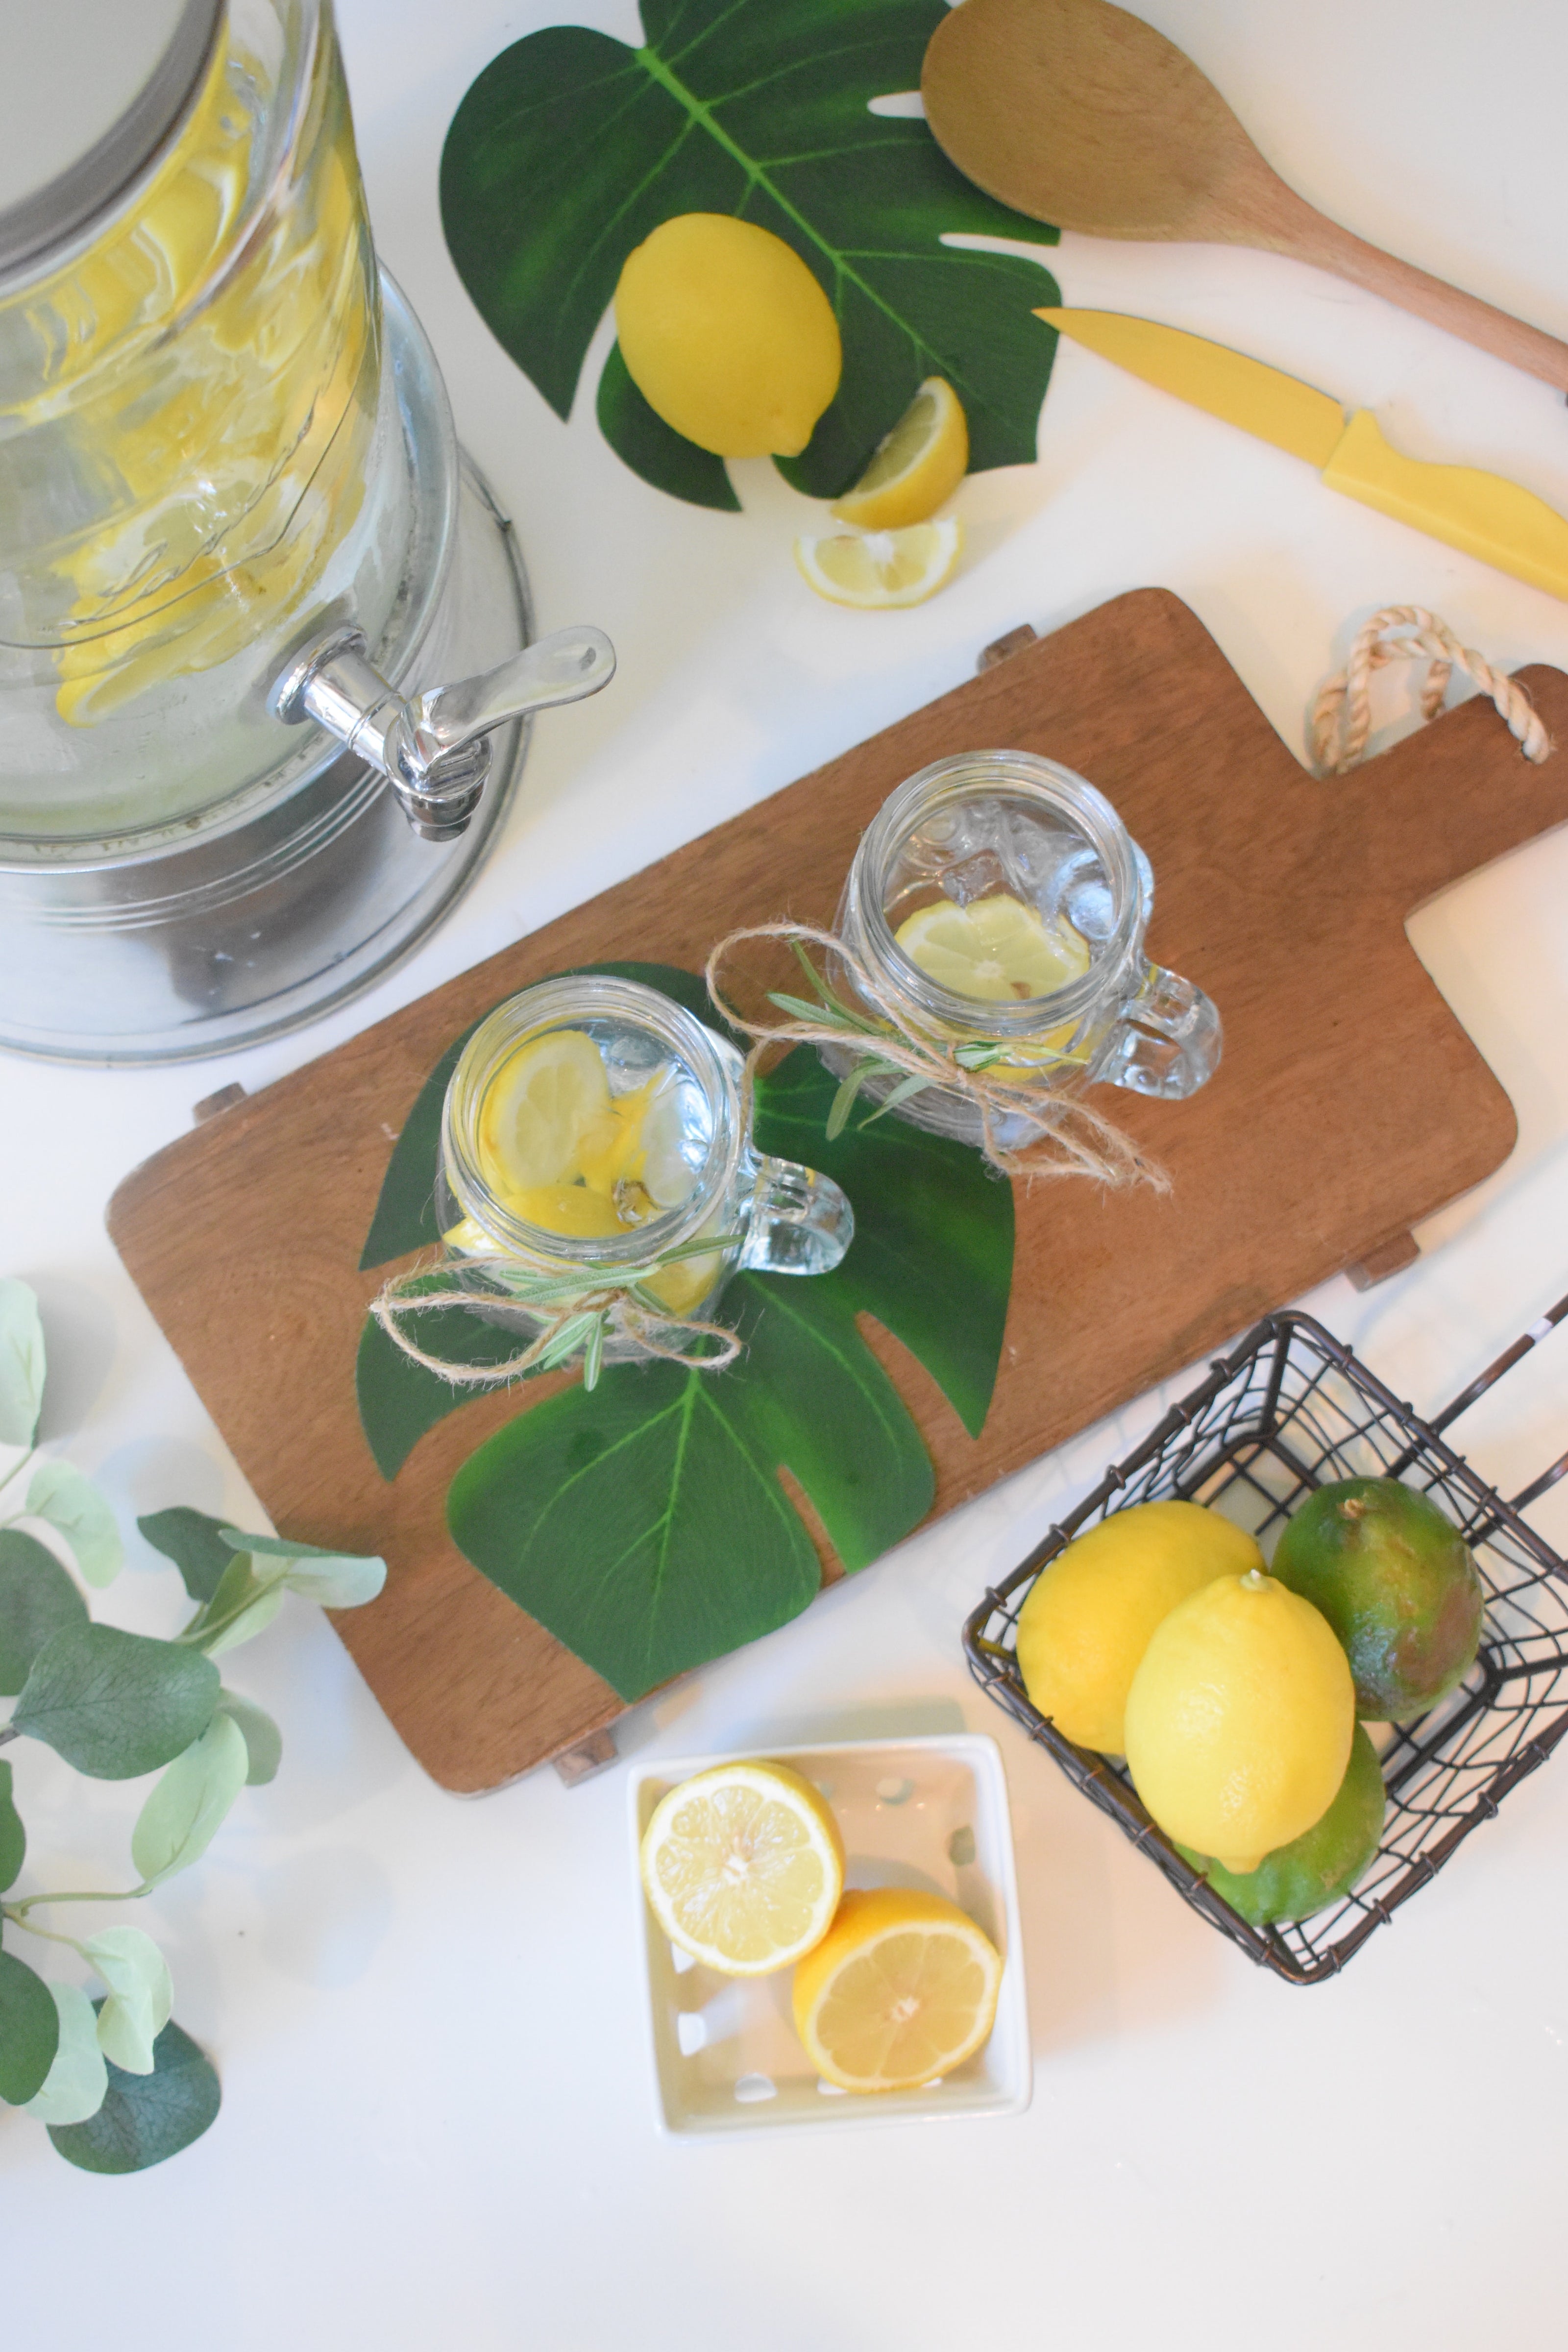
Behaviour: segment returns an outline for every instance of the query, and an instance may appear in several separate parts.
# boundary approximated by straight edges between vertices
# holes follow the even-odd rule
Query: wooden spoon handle
[[[1334,272],[1568,394],[1568,344],[1365,242],[1296,197],[1273,233],[1256,236],[1257,242]]]

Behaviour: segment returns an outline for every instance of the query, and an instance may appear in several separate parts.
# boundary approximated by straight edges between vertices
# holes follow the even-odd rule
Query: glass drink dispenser
[[[439,372],[412,311],[374,261],[342,66],[326,0],[59,0],[23,30],[0,99],[0,1044],[69,1058],[134,1061],[216,1052],[310,1017],[371,980],[427,931],[473,872],[515,781],[531,710],[593,692],[614,673],[609,641],[587,626],[531,645],[526,587],[510,528],[456,446]]]

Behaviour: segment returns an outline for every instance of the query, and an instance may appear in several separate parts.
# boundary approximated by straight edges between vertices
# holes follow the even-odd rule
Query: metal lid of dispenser
[[[6,10],[5,73],[0,78],[0,276],[35,260],[79,231],[127,188],[153,159],[178,123],[203,73],[226,0],[40,0],[40,5]]]

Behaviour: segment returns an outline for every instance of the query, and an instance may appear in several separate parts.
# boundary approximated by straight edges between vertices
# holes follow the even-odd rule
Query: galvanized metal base
[[[106,1066],[210,1057],[310,1022],[371,984],[430,933],[473,878],[502,818],[526,754],[526,722],[496,734],[491,776],[479,812],[460,840],[437,845],[414,835],[384,775],[349,756],[328,757],[273,795],[247,791],[242,809],[231,806],[138,843],[98,845],[88,856],[15,861],[0,847],[0,1046],[30,1055]],[[447,582],[416,666],[429,680],[485,670],[532,640],[528,587],[513,532],[477,471],[463,458],[458,525]],[[390,347],[402,341],[416,372],[433,364],[419,329],[393,289],[386,307]],[[440,463],[416,442],[418,415],[405,411],[413,464]]]

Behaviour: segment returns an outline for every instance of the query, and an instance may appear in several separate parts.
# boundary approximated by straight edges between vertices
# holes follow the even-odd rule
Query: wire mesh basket
[[[1439,1433],[1566,1314],[1566,1297],[1433,1420],[1423,1422],[1319,1322],[1293,1311],[1265,1318],[1154,1430],[973,1612],[964,1628],[965,1649],[974,1677],[1154,1863],[1192,1906],[1259,1962],[1294,1984],[1314,1984],[1337,1972],[1394,1911],[1436,1874],[1461,1843],[1568,1734],[1568,1566],[1519,1515],[1568,1468],[1568,1454],[1507,1502],[1451,1450]],[[1246,1922],[1185,1862],[1140,1804],[1124,1764],[1070,1743],[1029,1702],[1014,1651],[1017,1616],[1037,1577],[1073,1537],[1116,1510],[1152,1500],[1185,1499],[1214,1507],[1254,1534],[1267,1554],[1285,1520],[1314,1487],[1345,1477],[1395,1476],[1427,1493],[1469,1543],[1488,1596],[1481,1646],[1466,1681],[1428,1715],[1390,1730],[1382,1756],[1388,1805],[1381,1847],[1352,1892],[1305,1922],[1259,1928]]]

